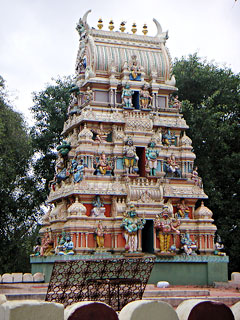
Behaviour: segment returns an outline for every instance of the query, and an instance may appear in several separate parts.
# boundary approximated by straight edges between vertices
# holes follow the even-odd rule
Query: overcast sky
[[[99,17],[103,18],[104,29],[107,29],[109,20],[113,19],[116,31],[121,21],[127,21],[126,31],[130,31],[132,23],[136,22],[139,35],[145,22],[148,26],[149,35],[156,35],[156,27],[151,19],[156,18],[160,23],[164,31],[169,30],[169,38],[167,42],[172,58],[184,56],[197,52],[202,57],[206,57],[209,61],[213,60],[221,65],[225,64],[236,73],[240,72],[240,0],[135,0],[91,0],[87,1],[77,0],[0,0],[0,73],[6,81],[15,109],[23,113],[31,124],[28,108],[32,105],[31,92],[43,90],[53,77],[73,74],[78,46],[78,34],[75,28],[78,21],[88,9],[93,9],[88,18],[89,27],[96,27]]]

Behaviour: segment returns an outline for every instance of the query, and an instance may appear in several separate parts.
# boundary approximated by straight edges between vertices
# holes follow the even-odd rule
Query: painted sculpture
[[[73,158],[71,164],[71,172],[73,175],[73,179],[74,183],[78,183],[83,180],[84,170],[85,167],[87,167],[87,165],[83,163],[83,160],[78,158],[79,159]]]
[[[46,232],[43,238],[42,237],[40,252],[40,256],[46,256],[53,255],[54,251],[53,248],[54,242],[51,237],[51,233],[50,235],[49,232]]]
[[[143,87],[141,91],[140,89],[140,105],[141,109],[148,110],[151,108],[152,97],[149,92],[147,88],[147,86],[145,83]]]
[[[150,176],[154,176],[156,175],[157,163],[157,158],[159,154],[159,153],[156,149],[156,142],[152,139],[148,146],[146,153],[146,158],[148,162],[148,165],[150,170],[149,174]]]
[[[171,235],[176,234],[180,234],[180,231],[176,228],[180,225],[180,221],[176,218],[171,216],[168,209],[168,206],[165,206],[164,210],[159,214],[157,214],[155,219],[154,222],[154,226],[158,232],[157,236],[160,242],[160,249],[161,253],[170,253],[170,247]]]
[[[100,250],[104,248],[104,228],[102,222],[103,221],[99,221],[96,229],[94,234],[96,239],[97,247],[97,249],[101,249]]]
[[[190,211],[189,208],[185,202],[185,199],[181,199],[177,204],[177,217],[181,219],[189,219],[189,215]]]
[[[146,222],[146,220],[138,217],[134,204],[131,204],[129,209],[126,213],[124,218],[122,220],[121,226],[124,230],[124,237],[126,242],[125,246],[125,250],[131,253],[137,252],[138,244],[138,230],[144,229],[143,228]]]
[[[196,241],[193,241],[190,236],[188,232],[184,233],[186,234],[181,235],[181,240],[182,248],[184,252],[184,254],[189,255],[196,255],[196,252],[195,252],[197,249]]]
[[[122,104],[125,108],[132,109],[132,95],[134,94],[133,90],[131,90],[129,85],[127,84],[126,83],[125,87],[122,92]]]
[[[169,146],[171,145],[175,145],[176,141],[176,138],[175,133],[172,133],[169,128],[168,129],[164,129],[162,133],[162,141],[163,145]]]
[[[165,164],[164,171],[166,172],[166,176],[179,177],[181,177],[181,170],[179,166],[176,161],[175,155],[173,154],[167,159],[167,163]]]
[[[123,158],[125,170],[126,174],[133,174],[138,172],[138,168],[137,164],[139,159],[136,153],[136,148],[133,144],[133,141],[131,137],[128,137],[124,147],[123,149],[123,153],[124,157]]]
[[[93,209],[91,211],[91,215],[92,217],[96,217],[100,218],[101,217],[105,217],[105,212],[106,210],[103,203],[101,201],[100,195],[96,195],[94,201],[92,202],[93,206]]]
[[[133,55],[129,65],[130,75],[129,74],[129,79],[133,81],[140,81],[141,79],[141,70],[140,66],[139,66],[135,55]]]
[[[107,176],[113,175],[113,164],[111,160],[107,158],[104,152],[102,152],[99,158],[96,158],[95,161],[94,165],[96,170],[95,170],[94,174],[97,175],[109,175]]]

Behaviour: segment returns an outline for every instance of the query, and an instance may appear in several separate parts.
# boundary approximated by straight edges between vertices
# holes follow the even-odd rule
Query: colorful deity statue
[[[226,254],[224,251],[223,253],[224,245],[221,240],[221,238],[218,234],[216,237],[215,247],[214,254],[220,256],[226,256]]]
[[[122,101],[123,107],[124,105],[127,109],[128,108],[132,109],[132,96],[134,93],[134,91],[129,88],[131,87],[127,84],[126,83],[125,87],[122,92]]]
[[[64,158],[66,158],[68,154],[71,149],[71,145],[64,140],[61,145],[60,144],[57,148],[58,153]]]
[[[71,89],[69,90],[71,94],[71,101],[68,108],[68,114],[70,115],[77,114],[79,112],[78,99],[79,94],[80,96],[80,91],[78,86],[76,85],[72,85]]]
[[[129,209],[122,220],[121,226],[124,230],[124,237],[126,242],[125,249],[129,252],[137,252],[138,238],[137,239],[138,230],[139,230],[143,229],[144,225],[145,225],[146,221],[145,219],[138,218],[136,210],[134,205],[132,204],[131,204]]]
[[[140,105],[141,109],[146,109],[144,110],[148,109],[150,110],[151,103],[152,99],[152,97],[149,92],[147,88],[147,86],[145,83],[143,87],[141,91],[140,89]]]
[[[64,238],[65,242],[62,245],[61,249],[63,249],[58,252],[58,255],[74,255],[74,245],[70,235],[67,235],[65,239]]]
[[[72,160],[71,164],[71,168],[70,171],[73,175],[73,177],[74,183],[78,183],[83,180],[84,170],[85,166],[86,167],[88,166],[82,162],[84,161],[81,159],[77,160],[76,157]]]
[[[137,166],[139,158],[138,157],[136,153],[136,148],[133,144],[131,137],[128,137],[128,138],[123,149],[123,153],[124,157],[123,158],[123,162],[125,169],[126,173],[129,174],[137,173],[138,171],[138,166]]]
[[[166,175],[170,175],[169,174],[176,177],[181,177],[181,170],[179,166],[176,161],[175,156],[173,153],[167,160],[167,162],[164,168],[164,170],[166,173]]]
[[[154,140],[150,140],[152,141],[148,144],[148,147],[146,153],[146,158],[148,162],[148,165],[150,169],[149,175],[151,176],[155,176],[156,175],[157,163],[157,158],[159,154],[159,153],[156,149],[156,142]]]
[[[141,79],[141,70],[140,66],[139,66],[135,55],[133,55],[129,65],[129,70],[130,72],[129,79],[133,81],[140,81]]]
[[[181,239],[182,249],[183,249],[185,254],[188,255],[196,255],[196,252],[195,252],[197,249],[196,241],[193,241],[190,236],[188,232],[187,232],[183,235],[181,235]]]
[[[95,170],[94,174],[97,175],[112,175],[113,171],[113,166],[112,161],[107,158],[104,152],[103,151],[99,159],[97,160],[95,160],[94,166],[96,170]]]
[[[49,232],[46,232],[44,235],[43,239],[42,237],[40,252],[40,256],[48,256],[53,254],[54,250],[53,251],[53,246],[54,242],[51,237],[51,233],[50,235]]]
[[[96,240],[97,244],[97,248],[99,249],[103,249],[104,247],[104,228],[102,222],[103,221],[99,221],[97,227],[95,231],[95,235],[94,233]]]
[[[191,178],[194,182],[194,184],[200,187],[202,187],[202,180],[200,176],[199,178],[198,172],[198,168],[197,166],[195,167],[194,168],[192,172],[192,176]]]
[[[169,248],[170,250],[170,245],[171,235],[174,234],[178,234],[181,232],[180,231],[176,229],[180,224],[180,221],[176,218],[171,216],[171,214],[167,205],[166,205],[161,213],[156,215],[156,217],[154,221],[154,226],[158,232],[157,238],[158,236],[160,243],[160,247],[161,253],[170,253]]]
[[[87,87],[87,89],[85,93],[84,94],[84,105],[86,105],[90,103],[93,99],[93,91],[89,88],[91,87]]]
[[[174,145],[176,142],[176,138],[175,133],[171,133],[170,129],[165,129],[162,133],[162,141],[163,145],[170,146],[170,145]]]
[[[94,201],[92,202],[93,206],[93,209],[91,211],[91,215],[92,217],[96,217],[100,218],[101,217],[105,217],[105,212],[106,210],[104,206],[104,202],[103,204],[101,201],[100,195],[96,195]]]
[[[178,96],[173,97],[173,96],[170,98],[169,107],[177,108],[180,112],[181,111],[182,105],[180,101],[178,100]]]
[[[189,208],[186,204],[184,199],[180,199],[180,202],[178,202],[177,207],[177,214],[178,218],[183,219],[187,219],[189,218],[189,214],[190,212]]]

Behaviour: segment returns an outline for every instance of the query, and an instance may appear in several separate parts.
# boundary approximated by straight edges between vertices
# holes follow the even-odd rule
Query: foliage
[[[179,90],[178,95],[180,100],[183,100],[183,114],[190,128],[188,135],[192,138],[194,150],[197,156],[195,164],[199,167],[199,175],[203,178],[204,190],[208,195],[210,199],[206,203],[213,212],[213,217],[218,228],[218,231],[225,245],[225,249],[230,258],[230,271],[239,271],[240,267],[240,257],[237,252],[240,246],[240,239],[238,236],[240,229],[240,212],[239,189],[240,185],[239,174],[240,152],[239,144],[240,124],[240,75],[233,73],[230,69],[221,67],[201,59],[195,54],[185,58],[175,61],[174,71],[177,81],[176,85]]]
[[[70,95],[69,91],[71,87],[72,83],[71,77],[64,77],[66,78],[54,80],[54,83],[49,85],[42,91],[33,94],[34,105],[31,109],[36,120],[35,124],[31,130],[31,135],[35,153],[35,160],[33,166],[35,175],[38,179],[39,189],[38,199],[44,202],[49,192],[48,188],[49,182],[53,179],[56,156],[56,146],[60,144],[61,140],[61,133],[63,129],[64,122],[67,118],[67,110],[69,103]]]
[[[30,161],[32,154],[32,149],[31,142],[26,125],[21,114],[13,110],[7,101],[7,95],[3,78],[0,76],[0,244],[0,273],[19,271],[29,271],[29,265],[27,262],[29,259],[29,255],[32,249],[32,243],[31,238],[34,234],[36,229],[36,222],[38,209],[34,201],[34,197],[32,193],[34,182],[29,172]]]

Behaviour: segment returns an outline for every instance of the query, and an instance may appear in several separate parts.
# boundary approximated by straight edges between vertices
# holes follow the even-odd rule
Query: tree
[[[29,262],[29,255],[32,249],[32,238],[35,234],[37,223],[37,210],[32,192],[34,183],[29,171],[32,152],[31,140],[25,123],[22,115],[12,109],[7,99],[4,80],[0,76],[0,244],[0,273],[19,271],[29,271],[30,266]]]
[[[179,90],[178,95],[180,100],[183,100],[183,114],[190,128],[188,134],[191,138],[193,142],[193,147],[197,157],[196,164],[203,179],[205,192],[210,196],[207,204],[214,214],[213,217],[218,228],[218,232],[224,242],[226,251],[230,258],[230,262],[229,266],[230,272],[240,270],[240,258],[237,253],[240,245],[239,230],[240,232],[239,193],[240,184],[239,175],[240,151],[239,136],[240,132],[239,128],[240,118],[240,75],[233,73],[230,69],[213,64],[201,59],[196,54],[175,61],[174,71],[177,81],[176,85]]]
[[[71,77],[64,77],[66,78],[54,80],[53,84],[49,85],[42,91],[33,94],[34,105],[31,109],[32,112],[36,121],[31,130],[31,134],[35,155],[35,160],[33,164],[34,172],[35,176],[38,181],[39,188],[38,191],[38,201],[45,202],[49,191],[49,183],[53,178],[54,175],[55,161],[57,157],[56,152],[56,146],[60,144],[62,138],[61,133],[63,129],[64,122],[67,118],[67,109],[69,104],[70,94],[70,89],[72,85],[72,81]]]

